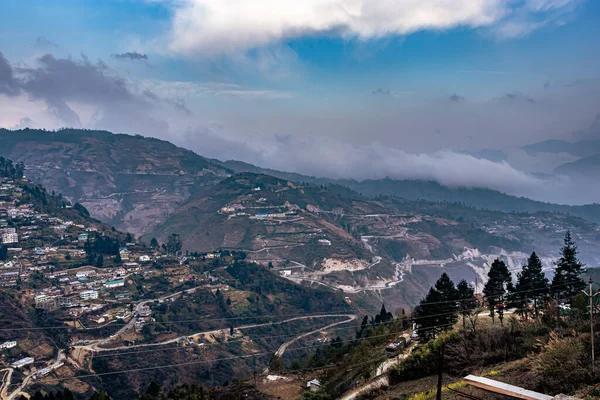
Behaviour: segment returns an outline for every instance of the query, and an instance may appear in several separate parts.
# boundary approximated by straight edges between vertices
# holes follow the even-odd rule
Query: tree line
[[[445,272],[413,311],[413,318],[417,323],[419,335],[426,339],[435,338],[440,332],[452,329],[458,321],[459,316],[462,316],[464,329],[468,320],[473,330],[475,330],[477,315],[482,307],[487,308],[493,321],[497,317],[502,325],[506,309],[513,309],[524,319],[539,316],[540,307],[549,298],[560,304],[571,305],[573,300],[586,286],[580,275],[584,272],[584,264],[579,260],[577,247],[569,231],[565,235],[560,258],[555,262],[554,276],[551,282],[545,276],[540,258],[534,251],[513,282],[512,275],[505,262],[498,258],[492,264],[488,274],[488,280],[483,289],[483,298],[478,300],[475,296],[475,288],[463,279],[456,285]]]
[[[5,157],[0,157],[0,177],[4,178],[17,179],[21,179],[24,177],[25,165],[21,162],[15,164],[12,160],[4,158]]]

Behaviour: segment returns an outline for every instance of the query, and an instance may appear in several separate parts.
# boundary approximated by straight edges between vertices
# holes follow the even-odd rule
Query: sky
[[[327,177],[364,179],[381,177],[431,179],[450,185],[482,186],[549,201],[576,203],[600,201],[600,190],[576,191],[580,183],[563,176],[550,176],[556,166],[579,159],[580,155],[559,151],[534,153],[524,151],[521,146],[550,139],[600,138],[600,23],[600,2],[589,0],[268,0],[4,0],[0,6],[0,126],[8,129],[78,127],[144,135],[168,140],[211,158],[240,160],[271,168]]]

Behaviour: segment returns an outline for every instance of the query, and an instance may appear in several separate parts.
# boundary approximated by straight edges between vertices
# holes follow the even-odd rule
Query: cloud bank
[[[573,11],[579,0],[525,0],[517,1],[493,0],[268,0],[240,1],[236,0],[182,0],[168,3],[175,6],[168,46],[171,51],[190,54],[230,54],[268,46],[307,35],[323,34],[340,36],[346,38],[375,39],[393,35],[404,35],[423,30],[445,30],[458,27],[487,28],[496,35],[502,37],[515,37],[523,35],[550,23],[562,23],[561,18]]]

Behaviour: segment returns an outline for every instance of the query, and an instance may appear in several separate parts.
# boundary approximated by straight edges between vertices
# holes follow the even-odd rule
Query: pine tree
[[[517,282],[515,286],[511,286],[509,290],[509,302],[511,306],[517,308],[518,312],[526,319],[527,318],[528,306],[530,299],[534,304],[534,315],[538,317],[538,305],[542,302],[544,297],[548,292],[548,280],[542,270],[542,263],[537,255],[534,251],[529,258],[527,263],[517,277]]]
[[[151,249],[155,250],[159,248],[160,247],[157,239],[153,237],[151,240],[150,245]]]
[[[470,316],[477,307],[478,303],[474,295],[475,291],[473,286],[469,285],[465,279],[462,279],[457,286],[458,305],[463,321],[463,331],[466,326],[466,318]]]
[[[556,263],[555,274],[552,283],[552,293],[557,301],[565,301],[570,304],[572,298],[585,288],[585,284],[580,276],[583,272],[584,265],[577,257],[578,252],[577,247],[571,237],[570,231],[567,231],[564,240],[564,244],[561,250],[561,257]]]
[[[426,339],[432,339],[440,332],[451,329],[458,319],[458,307],[457,303],[458,295],[456,288],[454,284],[446,273],[443,273],[434,286],[430,290],[427,295],[414,310],[413,314],[417,323],[419,335]]]
[[[484,295],[486,299],[492,320],[493,320],[497,311],[501,324],[503,324],[503,319],[505,304],[504,305],[507,288],[512,279],[510,272],[504,262],[498,259],[496,259],[492,264],[491,268],[488,274],[488,281],[483,290]]]

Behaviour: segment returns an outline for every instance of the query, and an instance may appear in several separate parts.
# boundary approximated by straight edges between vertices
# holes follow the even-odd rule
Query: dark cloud
[[[167,103],[177,110],[178,110],[184,113],[189,116],[193,114],[189,108],[187,106],[184,100],[180,98],[175,98],[177,99],[172,99],[166,100]]]
[[[153,135],[168,135],[168,126],[166,122],[157,120],[151,116],[154,107],[163,101],[179,109],[187,108],[181,100],[164,100],[148,89],[142,94],[138,94],[131,90],[125,80],[112,72],[102,60],[93,63],[83,54],[81,60],[57,58],[49,53],[39,58],[35,67],[23,66],[14,69],[0,52],[0,93],[12,96],[25,92],[31,99],[44,101],[48,108],[48,112],[66,126],[81,127],[82,123],[80,117],[72,107],[75,104],[92,105],[95,109],[93,121],[87,127],[120,131],[135,132]]]
[[[126,53],[117,54],[113,54],[112,57],[118,60],[123,61],[147,61],[149,57],[145,54],[143,54],[135,52],[124,52]]]
[[[565,84],[566,87],[574,87],[584,85],[590,82],[588,81],[590,80],[581,78]]]
[[[551,84],[549,80],[548,80],[544,83],[543,87],[546,89],[549,88]]]
[[[59,46],[55,43],[46,38],[46,37],[41,36],[36,39],[36,47],[47,50],[50,49],[58,48]]]
[[[495,100],[510,102],[514,102],[523,101],[531,103],[535,103],[535,99],[529,96],[523,94],[519,92],[509,92],[502,96],[494,99]]]
[[[377,95],[391,95],[391,91],[388,89],[378,88],[378,89],[372,92],[372,94]]]
[[[4,56],[2,52],[0,52],[0,93],[9,96],[14,96],[18,95],[20,91],[19,84],[14,75],[14,71],[12,67],[8,61]]]
[[[449,97],[450,101],[458,103],[459,102],[465,101],[465,97],[462,96],[455,93]]]

